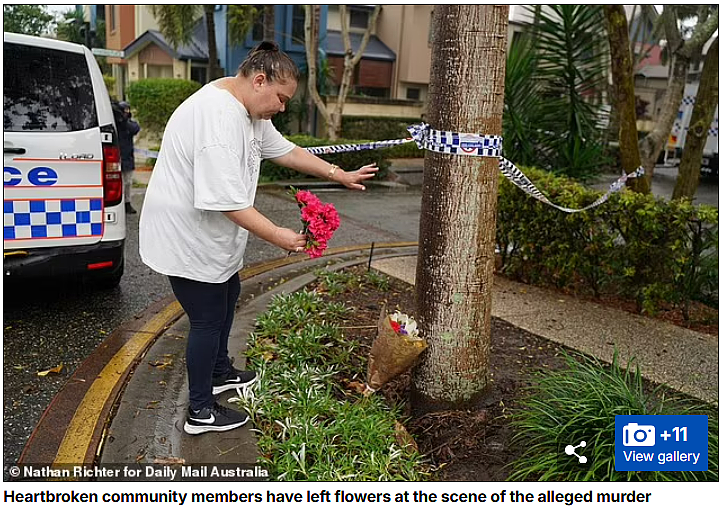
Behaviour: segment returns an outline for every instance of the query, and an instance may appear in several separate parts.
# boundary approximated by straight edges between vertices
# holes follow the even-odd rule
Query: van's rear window
[[[4,42],[4,103],[3,118],[5,131],[20,131],[63,132],[84,130],[98,125],[91,79],[85,55]]]

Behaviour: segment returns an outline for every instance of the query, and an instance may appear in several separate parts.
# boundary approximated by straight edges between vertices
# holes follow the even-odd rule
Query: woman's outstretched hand
[[[358,190],[365,190],[366,188],[362,183],[366,180],[372,178],[379,169],[375,163],[366,165],[355,171],[348,172],[344,171],[336,177],[336,180],[349,189]]]

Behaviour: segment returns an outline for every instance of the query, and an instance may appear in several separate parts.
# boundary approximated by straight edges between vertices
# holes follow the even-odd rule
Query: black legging
[[[234,274],[227,282],[216,284],[199,282],[179,277],[169,277],[174,294],[190,320],[190,330],[187,342],[186,357],[189,385],[189,393],[190,405],[194,411],[213,405],[215,400],[212,391],[212,378],[226,375],[232,366],[228,354],[228,339],[241,286],[238,274]]]

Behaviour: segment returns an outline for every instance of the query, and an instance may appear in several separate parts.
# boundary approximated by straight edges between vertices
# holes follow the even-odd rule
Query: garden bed
[[[522,425],[517,419],[526,408],[527,399],[537,390],[537,379],[532,377],[539,370],[558,375],[577,359],[582,360],[582,355],[493,317],[490,365],[491,383],[480,404],[472,409],[429,414],[413,419],[409,403],[409,374],[400,377],[369,398],[362,396],[367,356],[376,334],[376,324],[383,306],[415,315],[414,288],[403,282],[357,267],[338,273],[323,273],[289,307],[272,309],[258,321],[258,329],[248,351],[248,364],[259,364],[275,390],[255,403],[251,415],[261,435],[258,445],[272,478],[299,480],[336,480],[427,479],[445,481],[503,481],[513,477],[528,480],[541,479],[541,473],[520,474],[514,464],[536,448],[536,443],[527,440],[528,424],[531,435],[531,418]],[[676,408],[667,407],[665,413],[687,413],[687,406],[700,406],[710,414],[710,459],[716,459],[716,411],[669,389],[661,389],[640,378],[625,377],[623,370],[614,370],[614,380],[607,378],[607,400],[632,412],[636,395],[648,395],[636,413],[660,413],[655,406],[666,396],[683,401]],[[320,373],[330,367],[320,407],[315,403],[294,408],[284,403],[306,398],[289,388],[297,383],[277,384],[278,371],[270,365],[295,356],[299,350],[307,353],[301,364],[315,358]],[[285,337],[287,325],[300,323],[299,332],[311,328],[304,312],[301,317],[288,317],[284,327],[274,321],[309,297],[320,298],[324,306],[310,305],[332,330],[322,331],[316,343],[277,348],[275,340]],[[575,383],[583,388],[600,387],[595,380],[580,381],[589,373],[602,380],[613,372],[595,364],[589,372],[582,367]],[[611,454],[607,454],[590,480],[625,478],[626,473],[611,472]],[[638,479],[692,479],[694,473],[646,473]],[[534,454],[550,473],[554,469],[556,452]],[[367,473],[356,471],[330,461],[356,456],[355,466],[366,466]],[[609,418],[600,437],[613,439],[613,413],[603,413]],[[579,479],[584,474],[551,473],[552,480]],[[572,408],[578,395],[570,394],[568,408]],[[311,420],[317,427],[305,428],[302,421]],[[278,409],[258,414],[258,408]],[[525,435],[519,442],[516,435],[523,431]],[[299,428],[297,434],[290,432],[291,427]],[[319,410],[305,413],[307,407]],[[586,429],[574,433],[587,435]],[[712,474],[716,477],[715,461]],[[412,437],[409,441],[403,429]]]

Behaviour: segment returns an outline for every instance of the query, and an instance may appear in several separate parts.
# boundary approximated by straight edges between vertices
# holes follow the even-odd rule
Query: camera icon
[[[628,423],[623,428],[623,445],[626,446],[650,447],[655,445],[655,427],[650,425],[640,425],[637,423]]]

